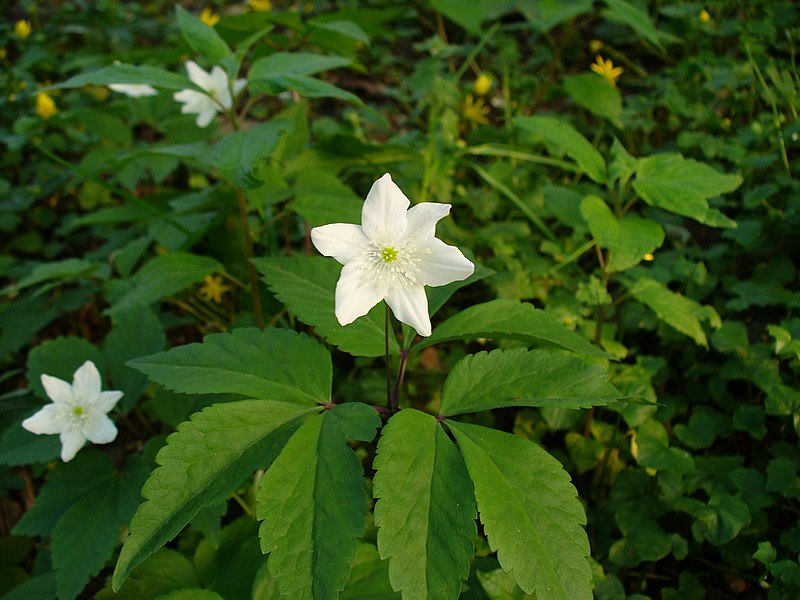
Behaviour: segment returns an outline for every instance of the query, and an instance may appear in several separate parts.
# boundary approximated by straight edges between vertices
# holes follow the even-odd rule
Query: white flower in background
[[[323,255],[332,257],[344,265],[335,291],[335,313],[340,324],[345,325],[364,315],[381,300],[385,300],[398,320],[411,326],[422,336],[431,335],[431,326],[424,286],[440,286],[469,277],[474,272],[474,265],[457,249],[434,237],[436,223],[450,212],[451,205],[439,203],[421,203],[409,209],[410,201],[387,173],[372,185],[362,209],[362,225],[338,223],[315,227],[311,232],[311,240]]]
[[[59,434],[62,446],[61,459],[65,462],[71,461],[87,440],[97,444],[109,443],[117,437],[117,428],[107,415],[123,395],[122,391],[102,391],[101,377],[94,363],[88,360],[74,372],[72,384],[50,375],[41,374],[41,383],[52,402],[21,423],[26,430],[36,434]]]
[[[150,85],[144,84],[109,84],[108,87],[113,91],[125,94],[126,95],[135,98],[157,95],[158,91]]]
[[[218,111],[231,109],[233,102],[233,98],[239,94],[246,84],[246,80],[238,79],[233,82],[232,91],[227,73],[220,66],[214,66],[210,74],[191,61],[187,61],[186,70],[191,81],[206,93],[191,89],[186,89],[173,93],[173,99],[184,104],[181,110],[182,114],[197,114],[196,124],[200,127],[207,127]]]

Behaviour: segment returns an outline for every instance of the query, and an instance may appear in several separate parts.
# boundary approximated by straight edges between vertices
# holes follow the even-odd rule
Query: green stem
[[[392,398],[391,375],[389,343],[390,317],[389,307],[385,304],[385,368],[386,382],[387,404],[386,406],[387,410],[391,411],[392,405]]]
[[[248,271],[250,292],[253,309],[255,314],[258,326],[261,330],[265,328],[265,322],[258,285],[258,275],[255,266],[252,262],[254,256],[254,247],[252,235],[249,224],[247,204],[243,190],[239,188],[235,188],[239,212],[239,217],[243,232]]]

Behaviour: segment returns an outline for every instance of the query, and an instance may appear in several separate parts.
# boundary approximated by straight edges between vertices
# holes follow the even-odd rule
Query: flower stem
[[[392,405],[391,371],[390,363],[389,342],[390,318],[390,314],[389,307],[385,305],[385,365],[386,383],[387,403],[386,407],[388,411],[391,411]]]
[[[390,400],[390,412],[393,413],[397,412],[399,408],[400,393],[406,370],[408,359],[410,355],[409,351],[405,349],[400,349],[400,358],[397,377],[393,388]]]
[[[258,326],[261,330],[265,328],[265,321],[258,286],[258,275],[255,266],[251,261],[254,256],[254,247],[252,235],[249,224],[247,205],[244,193],[240,188],[236,187],[235,190],[237,198],[239,211],[239,216],[243,232],[248,271],[250,292],[252,304]]]

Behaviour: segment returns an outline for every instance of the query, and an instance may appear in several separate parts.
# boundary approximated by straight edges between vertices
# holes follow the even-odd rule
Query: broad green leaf
[[[521,116],[514,119],[515,125],[542,138],[547,142],[554,145],[562,152],[573,159],[584,172],[595,182],[602,183],[606,180],[606,164],[600,153],[571,125],[563,120],[552,117],[536,116]]]
[[[522,303],[514,300],[498,299],[465,309],[435,328],[430,336],[419,342],[413,349],[417,350],[442,342],[460,339],[490,338],[495,339],[514,339],[533,344],[566,349],[577,353],[600,356],[606,356],[603,351],[595,347],[589,342],[560,324],[547,313],[528,303]]]
[[[49,89],[58,89],[82,87],[89,85],[107,85],[116,83],[129,84],[147,84],[155,87],[173,90],[190,89],[195,89],[194,85],[187,76],[157,67],[144,65],[140,66],[125,64],[119,64],[105,67],[86,73],[80,74],[72,77],[65,82],[53,85]]]
[[[460,422],[446,421],[458,444],[474,484],[480,517],[492,551],[496,551],[501,567],[513,575],[519,586],[527,593],[536,595],[537,600],[588,600],[592,598],[588,538],[582,526],[586,523],[584,511],[569,477],[557,460],[536,444],[505,432]]]
[[[164,594],[176,591],[198,587],[200,584],[192,562],[185,556],[178,551],[167,548],[162,548],[146,559],[133,571],[123,587],[116,592],[112,591],[110,583],[96,596],[96,600],[142,600],[146,598],[157,598]]]
[[[474,542],[477,536],[475,500],[470,479],[463,461],[456,447],[433,416],[407,408],[394,415],[383,429],[374,464],[373,495],[378,499],[374,512],[378,535],[378,547],[382,558],[389,559],[389,574],[393,589],[403,592],[404,600],[418,599],[443,600],[459,597],[462,581],[468,577]]]
[[[629,26],[639,34],[661,50],[663,50],[662,42],[667,43],[681,42],[680,38],[658,30],[647,13],[639,6],[634,5],[624,0],[604,0],[608,7],[602,11],[603,16],[609,20]]]
[[[721,323],[720,317],[714,308],[709,305],[702,305],[684,296],[674,292],[662,284],[650,278],[643,278],[628,286],[628,290],[635,299],[652,309],[660,319],[677,330],[693,339],[697,344],[708,348],[707,338],[700,321],[705,319],[714,328],[720,327]]]
[[[212,334],[205,337],[203,343],[194,343],[176,347],[166,352],[129,361],[130,366],[148,375],[151,380],[171,390],[187,394],[232,393],[259,399],[279,400],[304,404],[325,403],[330,400],[332,373],[330,354],[321,344],[305,335],[290,330],[270,328],[263,331],[256,328],[240,328],[227,333]]]
[[[323,71],[351,65],[353,61],[348,57],[300,52],[276,52],[268,56],[257,59],[252,65],[248,73],[248,81],[252,82],[259,79],[270,79],[276,77],[302,75],[309,76]]]
[[[207,589],[199,588],[188,588],[184,589],[176,590],[160,596],[155,600],[228,600],[228,598],[222,596],[216,592]]]
[[[34,267],[30,273],[18,281],[0,290],[0,296],[12,292],[16,293],[25,288],[52,280],[58,280],[54,283],[68,282],[80,277],[88,276],[101,267],[101,263],[93,263],[86,260],[74,258],[69,258],[59,261],[45,263]],[[46,290],[52,286],[45,286]]]
[[[527,351],[524,347],[511,350],[496,350],[469,355],[456,364],[444,384],[440,410],[440,415],[449,416],[511,406],[553,406],[561,408],[579,408],[605,404],[619,398],[620,394],[614,386],[609,383],[606,369],[573,354],[543,349]]]
[[[350,102],[357,105],[364,105],[359,97],[354,94],[325,81],[310,76],[298,74],[269,76],[262,80],[255,80],[250,83],[251,90],[257,93],[270,91],[269,86],[265,86],[263,82],[274,85],[280,90],[293,90],[302,96],[310,98],[334,98]]]
[[[537,30],[547,33],[555,26],[567,21],[573,17],[592,10],[592,0],[517,0],[517,6],[519,10]]]
[[[104,357],[97,348],[85,339],[71,336],[57,338],[46,341],[29,352],[26,375],[29,389],[39,398],[48,402],[50,401],[41,384],[41,375],[45,374],[57,377],[71,384],[73,379],[74,372],[87,360],[92,360],[102,375],[105,369]]]
[[[232,55],[231,50],[213,27],[206,24],[180,6],[176,4],[176,14],[183,38],[194,51],[204,56],[213,64],[218,64],[224,59]]]
[[[211,258],[183,252],[174,252],[155,257],[140,269],[132,278],[133,288],[128,292],[107,311],[112,314],[127,310],[138,305],[150,305],[163,298],[179,292],[191,284],[198,282],[213,272],[222,270],[222,266],[215,260]]]
[[[335,600],[347,581],[351,561],[356,551],[357,539],[363,531],[366,507],[365,484],[362,465],[353,450],[347,446],[346,440],[371,441],[380,425],[378,414],[372,407],[361,403],[350,403],[336,406],[309,420],[298,429],[262,478],[258,494],[257,518],[263,520],[259,532],[262,551],[270,554],[268,561],[270,571],[277,580],[282,595],[297,600]]]
[[[716,209],[708,207],[708,199],[733,191],[742,184],[742,176],[723,174],[708,165],[691,159],[687,159],[676,153],[663,153],[639,159],[636,168],[636,176],[632,184],[637,193],[649,204],[677,214],[692,218],[704,224],[714,227],[736,227],[736,223]]]
[[[146,501],[139,507],[130,524],[131,535],[125,541],[113,577],[114,591],[118,590],[133,568],[175,536],[201,508],[220,504],[254,470],[267,467],[283,447],[287,439],[303,417],[313,412],[312,408],[284,402],[265,400],[245,400],[237,402],[213,405],[194,415],[191,420],[180,425],[177,432],[171,435],[155,460],[160,466],[152,473],[141,492]]]
[[[224,594],[224,600],[250,600],[254,580],[259,569],[267,562],[260,549],[257,535],[258,525],[252,515],[245,515],[225,526],[222,530],[219,542],[215,543],[208,539],[204,539],[195,550],[194,561],[198,576],[204,587]]]
[[[340,600],[401,600],[401,595],[393,591],[389,578],[388,561],[381,560],[377,548],[371,543],[359,543],[351,570],[347,586],[340,596]]]
[[[283,258],[271,257],[251,260],[263,276],[263,280],[276,296],[282,302],[303,322],[315,327],[315,332],[343,351],[358,356],[383,356],[385,351],[384,317],[385,304],[380,303],[365,316],[346,326],[340,325],[335,316],[334,290],[342,267],[334,259],[319,257],[299,257]],[[396,340],[390,335],[390,353],[397,354],[399,350]]]
[[[664,231],[659,224],[651,220],[629,215],[618,220],[604,201],[597,196],[589,195],[582,201],[580,209],[589,226],[590,232],[600,246],[610,251],[610,257],[606,266],[608,272],[624,271],[638,264],[645,256],[660,247],[664,240]]]
[[[495,274],[496,272],[481,265],[476,263],[474,271],[469,277],[463,280],[452,282],[443,286],[431,287],[425,288],[426,293],[429,305],[429,312],[431,317],[436,314],[455,292],[461,288]]]
[[[695,537],[704,539],[716,546],[720,546],[734,540],[743,528],[750,524],[751,515],[747,505],[739,498],[723,492],[719,492],[712,495],[707,504],[693,515],[699,520],[692,526],[692,532]]]
[[[295,183],[295,197],[291,204],[292,208],[313,227],[331,223],[360,223],[363,200],[349,187],[343,184],[339,178],[325,171],[308,171]]]
[[[582,73],[564,77],[564,88],[575,103],[585,108],[594,114],[609,121],[615,126],[621,129],[623,125],[621,121],[622,111],[622,97],[619,89],[611,85],[603,78],[593,73]]]
[[[245,131],[239,131],[228,135],[214,147],[208,162],[220,170],[225,178],[236,187],[247,189],[260,186],[264,183],[258,178],[257,171],[266,161],[278,144],[287,127],[287,121],[277,119],[258,125]]]
[[[40,435],[34,434],[24,429],[21,424],[23,420],[37,411],[31,411],[13,424],[5,431],[0,439],[0,464],[12,466],[18,466],[36,463],[47,463],[59,457],[61,448],[59,436],[55,435]]]
[[[653,420],[642,424],[637,430],[636,435],[632,441],[632,453],[639,464],[644,467],[658,470],[671,471],[682,474],[687,474],[693,472],[695,466],[692,456],[684,450],[669,447],[668,435],[665,428],[660,422]]]
[[[502,15],[513,8],[515,2],[507,0],[473,0],[466,2],[459,0],[431,0],[431,6],[471,33],[478,35],[483,33],[481,25],[486,20]]]
[[[55,572],[51,571],[43,575],[39,575],[32,577],[23,583],[19,585],[3,596],[3,600],[29,600],[33,599],[40,600],[59,600],[56,588]]]

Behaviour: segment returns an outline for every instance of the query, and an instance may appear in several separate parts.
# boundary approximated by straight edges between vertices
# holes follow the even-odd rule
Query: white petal
[[[71,385],[65,381],[49,375],[42,374],[40,378],[43,386],[48,397],[55,403],[69,403],[73,402],[73,390]]]
[[[51,403],[45,406],[33,415],[22,421],[22,427],[27,430],[35,434],[53,434],[60,433],[63,427],[63,423],[57,406]]]
[[[186,68],[189,78],[194,84],[203,89],[207,90],[209,89],[210,77],[208,73],[200,67],[193,61],[186,61]]]
[[[101,392],[93,405],[96,409],[103,412],[104,414],[110,412],[116,405],[118,401],[122,398],[124,394],[122,391],[111,390]]]
[[[417,248],[419,249],[425,248],[431,251],[427,254],[418,253],[419,260],[416,275],[417,279],[422,285],[435,286],[445,285],[452,282],[464,280],[474,272],[474,264],[466,258],[458,248],[448,245],[436,238],[432,238]]]
[[[393,313],[398,320],[411,326],[422,336],[431,336],[431,324],[428,312],[428,303],[423,286],[419,285],[406,288],[398,287],[390,289],[386,301],[391,308]]]
[[[158,91],[150,85],[144,84],[109,84],[108,86],[112,91],[119,92],[134,98],[157,95]]]
[[[387,289],[385,282],[376,279],[372,276],[368,266],[361,261],[356,260],[350,262],[343,267],[340,278],[337,283],[335,295],[335,313],[340,325],[347,325],[359,317],[368,313],[370,309],[386,297]]]
[[[61,444],[62,444],[61,457],[62,461],[69,462],[77,453],[82,447],[86,440],[77,429],[70,429],[65,431],[61,432],[60,436]]]
[[[313,228],[311,232],[311,241],[321,254],[332,257],[344,265],[357,256],[369,250],[369,241],[365,235],[361,226],[353,224],[336,223]]]
[[[100,411],[95,410],[91,410],[86,416],[82,426],[81,434],[87,439],[93,443],[98,444],[104,444],[112,442],[117,437],[117,429],[113,421]]]
[[[92,361],[87,360],[74,372],[72,388],[74,399],[82,404],[92,404],[100,394],[102,388],[101,375]]]
[[[422,239],[432,238],[435,233],[435,228],[438,221],[449,214],[452,205],[440,203],[420,203],[411,208],[407,213],[407,225],[406,236]]]
[[[196,121],[197,127],[204,128],[208,126],[214,118],[217,112],[216,108],[213,107],[202,110],[198,115]]]
[[[404,236],[406,229],[406,212],[409,206],[410,202],[397,185],[392,181],[391,176],[387,173],[373,184],[364,203],[362,210],[362,226],[365,234],[372,242],[388,245],[392,244]]]
[[[239,93],[246,87],[247,81],[246,79],[236,79],[233,84],[233,92],[234,96],[238,96]]]
[[[230,109],[232,105],[232,99],[229,87],[229,80],[226,72],[220,66],[213,66],[209,80],[209,87],[206,88],[217,101],[226,109]]]

